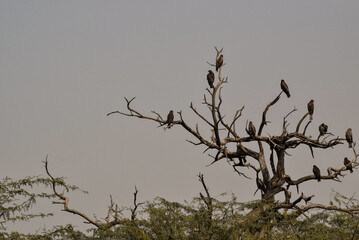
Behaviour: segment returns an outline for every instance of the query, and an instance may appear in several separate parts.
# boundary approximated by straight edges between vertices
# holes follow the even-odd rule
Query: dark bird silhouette
[[[314,119],[313,118],[314,106],[314,100],[312,99],[308,104],[307,106],[309,115],[310,115],[310,120]]]
[[[218,59],[217,58],[216,65],[216,70],[218,73],[218,69],[222,67],[223,65],[223,57],[222,53]]]
[[[249,131],[247,131],[250,136],[253,137],[256,135],[256,129],[253,123],[252,122],[251,120],[249,123],[248,130]]]
[[[312,195],[308,197],[304,196],[302,197],[305,202],[306,205],[310,200],[311,202],[311,199],[316,195]]]
[[[173,123],[174,117],[173,110],[171,110],[167,116],[167,121],[166,122],[168,125],[169,128],[172,123]]]
[[[345,134],[345,136],[349,146],[349,148],[352,148],[353,139],[352,134],[352,129],[350,128],[348,128]]]
[[[289,99],[290,95],[289,89],[287,85],[283,79],[281,81],[281,87],[282,91],[286,94]]]
[[[347,170],[350,170],[350,173],[354,172],[353,171],[351,162],[346,156],[344,159],[344,165],[345,165]]]
[[[313,172],[315,176],[319,183],[321,181],[320,176],[320,169],[315,165],[313,165]]]
[[[208,83],[210,86],[210,88],[214,88],[214,84],[213,86],[215,76],[213,72],[210,70],[209,70],[207,75],[207,79]]]
[[[321,135],[325,135],[323,134],[327,133],[328,127],[326,124],[322,123],[319,127],[320,136]]]

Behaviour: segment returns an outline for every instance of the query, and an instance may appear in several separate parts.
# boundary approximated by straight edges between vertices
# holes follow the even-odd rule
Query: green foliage
[[[29,211],[36,203],[38,199],[49,199],[55,197],[55,195],[40,191],[46,188],[52,188],[53,184],[57,186],[62,186],[67,191],[81,190],[75,186],[66,184],[63,178],[57,178],[54,182],[48,178],[41,178],[36,176],[34,177],[28,177],[18,180],[14,180],[8,177],[3,178],[0,182],[0,230],[6,230],[6,224],[9,222],[24,221],[28,221],[34,218],[39,217],[43,218],[54,214],[50,213],[30,213]],[[21,239],[20,234],[18,238],[16,233],[12,233],[12,239]],[[38,187],[37,190],[33,188]]]
[[[207,239],[228,239],[233,230],[232,226],[236,223],[241,215],[242,204],[237,202],[234,195],[230,201],[219,201],[213,198],[213,211],[209,212],[207,207],[200,198],[195,198],[192,202],[183,204],[176,202],[171,202],[161,198],[157,198],[153,201],[146,204],[139,213],[139,218],[132,221],[127,218],[127,224],[119,226],[107,231],[95,230],[93,233],[94,239],[141,239],[145,240],[153,239],[164,240],[173,239],[184,240]]]
[[[200,198],[194,198],[192,202],[183,204],[175,202],[170,202],[162,198],[157,198],[153,201],[148,203],[144,206],[139,214],[139,218],[132,222],[128,219],[128,224],[122,225],[107,231],[101,231],[95,230],[91,239],[124,239],[161,240],[175,239],[184,240],[207,239],[217,240],[218,239],[257,239],[261,237],[265,239],[355,239],[359,238],[359,216],[345,213],[339,213],[335,211],[319,211],[306,217],[300,217],[284,212],[281,213],[275,210],[275,202],[266,200],[262,200],[245,203],[239,203],[233,195],[229,201],[220,201],[213,198],[213,211],[210,220],[208,217],[208,208]]]
[[[36,204],[36,200],[40,198],[52,198],[54,194],[40,193],[34,193],[30,191],[35,186],[42,185],[46,186],[50,186],[51,182],[48,178],[31,177],[27,177],[23,179],[17,180],[13,180],[7,177],[0,181],[0,229],[4,230],[7,222],[26,221],[35,217],[45,217],[52,214],[39,213],[35,214],[30,214],[26,213],[30,208]]]
[[[94,228],[85,233],[76,230],[71,224],[64,226],[57,226],[50,230],[45,230],[32,234],[0,232],[0,239],[32,240],[43,239],[93,239],[98,240],[102,239],[149,240],[166,240],[170,239],[183,240],[209,239],[214,240],[259,239],[314,239],[359,239],[359,215],[335,211],[321,210],[305,216],[293,214],[293,210],[277,210],[277,203],[273,200],[260,200],[243,203],[239,202],[233,194],[227,201],[221,201],[216,198],[211,198],[209,202],[204,200],[203,196],[195,198],[190,202],[181,203],[168,201],[162,198],[157,198],[152,201],[140,206],[137,210],[135,219],[128,218],[125,211],[131,208],[121,208],[115,213],[120,224],[101,229]],[[53,194],[35,193],[34,187],[39,185],[52,188],[53,184],[64,187],[66,191],[77,190],[76,186],[67,185],[62,178],[56,178],[54,183],[48,179],[36,177],[28,177],[17,181],[7,178],[3,179],[0,184],[0,213],[2,230],[6,230],[6,223],[10,221],[29,220],[35,217],[44,217],[50,215],[42,213],[32,214],[27,212],[39,198],[53,198]],[[338,193],[333,193],[331,197],[331,205],[358,209],[359,205],[357,200],[352,197],[348,198]],[[101,226],[106,226],[106,222]]]
[[[24,234],[16,232],[8,233],[0,233],[0,239],[22,240],[49,240],[58,239],[65,240],[82,239],[84,240],[89,239],[93,239],[92,237],[88,237],[83,233],[74,229],[72,225],[68,225],[64,226],[56,226],[51,230],[44,230],[40,233],[30,234]]]

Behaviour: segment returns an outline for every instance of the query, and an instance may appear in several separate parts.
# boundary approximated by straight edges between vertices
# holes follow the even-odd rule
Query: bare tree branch
[[[134,198],[133,203],[134,201],[134,207],[135,208],[131,209],[131,221],[133,222],[135,220],[136,216],[136,212],[139,206],[144,204],[144,202],[137,203],[137,198],[138,190],[136,186],[135,187]]]
[[[267,112],[271,106],[272,106],[276,103],[277,103],[280,98],[280,96],[282,92],[275,98],[275,99],[268,104],[263,112],[262,116],[262,120],[258,131],[258,135],[261,135],[264,125],[268,124],[267,123],[266,116]]]
[[[69,208],[69,198],[64,195],[63,193],[59,193],[57,190],[56,185],[56,180],[50,173],[48,167],[48,156],[46,156],[46,160],[44,161],[45,165],[45,169],[48,176],[51,178],[52,182],[52,188],[55,195],[62,200],[64,201],[60,202],[52,202],[55,204],[62,204],[63,206],[63,211],[64,211],[75,214],[80,216],[84,219],[89,223],[97,227],[102,229],[103,228],[103,224],[100,223],[89,217],[85,214],[77,210]]]

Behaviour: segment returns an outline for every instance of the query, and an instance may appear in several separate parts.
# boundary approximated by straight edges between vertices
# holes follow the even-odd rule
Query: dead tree
[[[214,63],[207,62],[211,68],[219,67],[217,75],[212,87],[206,89],[203,100],[203,104],[210,112],[211,118],[206,118],[191,102],[189,107],[202,122],[209,127],[212,137],[207,139],[199,132],[198,123],[193,128],[184,118],[181,111],[177,112],[177,118],[168,120],[156,111],[152,111],[152,115],[147,115],[138,111],[131,105],[135,97],[131,99],[125,98],[128,111],[113,111],[107,116],[116,114],[153,121],[167,129],[173,126],[180,126],[186,131],[193,135],[196,141],[186,140],[196,146],[202,145],[206,147],[205,151],[213,151],[211,165],[222,160],[227,160],[239,175],[247,177],[246,171],[255,171],[257,185],[262,199],[270,200],[280,193],[284,194],[285,200],[276,204],[276,209],[290,209],[300,215],[311,209],[323,209],[341,211],[350,213],[359,211],[359,209],[342,208],[317,204],[301,206],[297,205],[303,200],[307,204],[314,196],[306,197],[302,194],[292,202],[290,186],[296,187],[298,194],[300,184],[309,181],[325,180],[340,181],[349,170],[355,170],[358,165],[355,143],[351,149],[353,153],[352,157],[344,156],[351,162],[344,165],[342,161],[336,166],[328,166],[326,174],[316,172],[293,180],[286,172],[285,158],[289,150],[304,145],[308,147],[313,157],[315,149],[324,149],[333,148],[348,141],[343,132],[339,137],[327,132],[328,128],[325,124],[321,125],[318,133],[307,134],[307,128],[312,122],[314,111],[314,103],[312,99],[308,104],[308,111],[298,121],[295,125],[295,129],[290,129],[287,119],[292,114],[297,111],[296,107],[283,117],[281,133],[271,135],[263,135],[263,129],[268,126],[267,112],[284,96],[284,100],[290,96],[289,89],[283,80],[278,87],[278,94],[264,108],[260,122],[256,129],[252,121],[241,127],[245,129],[247,134],[242,135],[236,130],[240,127],[235,124],[242,115],[243,107],[235,111],[232,119],[225,118],[221,110],[223,101],[221,90],[224,84],[228,83],[228,78],[222,76],[222,70],[224,66],[222,54],[223,48],[219,51],[216,47],[216,59]],[[258,146],[254,149],[247,146],[253,141]],[[270,153],[265,152],[265,144],[269,147]],[[286,95],[282,95],[283,91]]]

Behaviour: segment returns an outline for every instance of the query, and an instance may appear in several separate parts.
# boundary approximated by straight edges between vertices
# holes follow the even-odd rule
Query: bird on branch
[[[353,139],[352,134],[352,129],[350,128],[348,128],[345,134],[345,136],[349,146],[349,148],[352,148]]]
[[[313,99],[311,100],[310,101],[307,106],[309,115],[310,115],[310,120],[313,120],[314,104],[314,100]]]
[[[347,170],[350,170],[350,173],[354,172],[353,171],[351,162],[346,156],[344,159],[344,165],[345,165]]]
[[[320,176],[320,169],[315,165],[313,165],[313,172],[315,176],[319,183],[321,181]]]
[[[304,196],[302,197],[305,202],[306,205],[310,200],[311,202],[311,199],[316,195],[312,195],[308,197]]]
[[[285,81],[282,79],[281,82],[281,87],[282,91],[286,94],[289,99],[290,95],[289,89]]]
[[[166,123],[168,124],[168,128],[170,128],[170,126],[173,122],[174,118],[173,110],[171,110],[167,116],[167,120]]]
[[[328,127],[325,123],[322,123],[319,127],[319,133],[320,133],[317,139],[318,142],[320,137],[325,135],[327,133]]]
[[[249,123],[247,133],[252,137],[254,137],[256,134],[256,129],[253,123],[251,122],[253,121],[249,121]]]
[[[327,134],[328,126],[326,124],[322,123],[319,127],[319,131],[321,136],[323,136],[326,132]]]
[[[209,70],[207,75],[207,79],[208,83],[210,86],[210,88],[214,88],[214,84],[213,86],[215,76],[213,72],[210,70]]]

